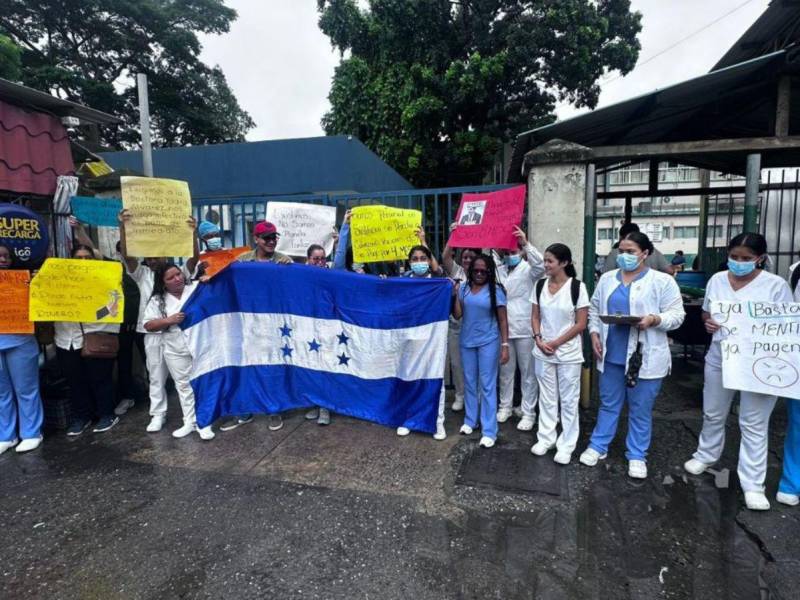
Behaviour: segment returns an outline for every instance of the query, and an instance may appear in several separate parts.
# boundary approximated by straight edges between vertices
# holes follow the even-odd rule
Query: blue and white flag
[[[198,426],[207,426],[220,417],[250,413],[276,414],[289,409],[320,406],[336,412],[393,427],[404,426],[419,431],[434,432],[443,377],[452,286],[447,279],[386,279],[301,265],[277,265],[270,263],[234,263],[201,286],[184,306],[186,317],[182,324],[193,359],[192,387],[195,393]]]

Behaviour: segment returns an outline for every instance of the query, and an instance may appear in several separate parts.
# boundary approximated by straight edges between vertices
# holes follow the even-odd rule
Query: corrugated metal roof
[[[55,97],[49,94],[0,78],[0,100],[37,110],[51,113],[59,117],[72,116],[79,118],[83,123],[94,124],[112,124],[121,122],[121,119],[109,114],[87,107],[77,103]]]
[[[176,148],[157,149],[153,151],[154,176],[188,181],[193,198],[204,198],[217,196],[280,195],[327,192],[370,192],[411,189],[412,185],[358,140],[349,136],[328,136],[311,138],[235,143]],[[142,170],[142,161],[140,151],[100,153],[114,169]]]
[[[73,166],[70,145],[66,130],[61,124],[58,118],[45,113],[29,111],[0,100],[0,190],[41,195],[51,195],[56,191],[56,177],[73,173]]]

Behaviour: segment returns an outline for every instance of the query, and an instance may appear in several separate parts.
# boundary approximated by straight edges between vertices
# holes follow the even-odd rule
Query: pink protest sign
[[[522,185],[500,191],[478,194],[464,194],[456,218],[457,227],[453,230],[448,241],[450,247],[468,247],[510,249],[517,249],[517,239],[514,235],[514,228],[520,224],[523,215],[526,187]]]

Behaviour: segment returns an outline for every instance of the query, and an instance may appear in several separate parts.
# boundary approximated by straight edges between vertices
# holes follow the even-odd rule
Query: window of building
[[[708,225],[707,228],[707,239],[719,239],[723,238],[724,232],[723,225]]]
[[[672,228],[669,226],[663,226],[662,231],[662,235],[663,239],[671,239],[671,232]]]
[[[743,224],[731,224],[729,228],[729,236],[731,239],[736,236],[742,233],[743,233]]]
[[[598,240],[602,241],[605,240],[610,240],[614,239],[613,236],[613,228],[598,228]]]
[[[675,226],[673,229],[673,235],[674,239],[689,239],[698,237],[698,226]]]

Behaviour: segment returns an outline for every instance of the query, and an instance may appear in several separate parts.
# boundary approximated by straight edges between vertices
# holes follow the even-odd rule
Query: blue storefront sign
[[[0,203],[0,244],[10,248],[15,268],[37,269],[47,256],[49,241],[47,224],[43,218],[27,208],[9,203]]]

